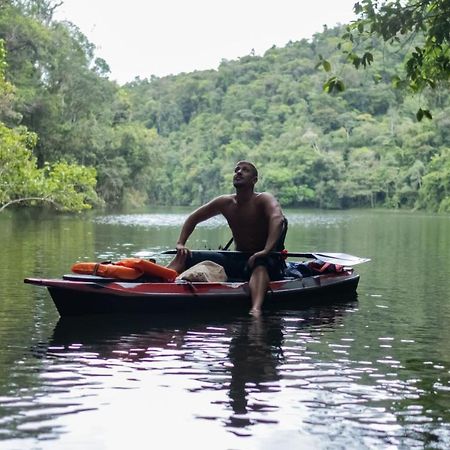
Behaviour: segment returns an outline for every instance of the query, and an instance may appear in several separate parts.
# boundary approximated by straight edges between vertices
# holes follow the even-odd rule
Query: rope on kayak
[[[198,293],[196,288],[191,281],[187,280],[183,280],[187,285],[191,291],[194,296],[197,297],[198,297]]]

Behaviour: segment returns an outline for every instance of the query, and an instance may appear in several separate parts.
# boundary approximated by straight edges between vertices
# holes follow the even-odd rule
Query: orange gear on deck
[[[178,274],[175,270],[159,265],[151,261],[137,258],[128,258],[118,262],[117,265],[125,266],[125,267],[137,269],[143,272],[144,274],[161,278],[166,281],[170,282],[174,281]]]
[[[75,264],[71,267],[72,272],[85,275],[95,275],[108,278],[115,278],[123,280],[135,280],[143,275],[143,271],[133,268],[121,266],[114,264],[110,264],[87,262],[81,262]]]
[[[175,270],[162,266],[150,261],[137,258],[128,258],[115,263],[104,263],[80,262],[75,264],[71,267],[72,272],[85,275],[95,275],[108,278],[115,278],[123,280],[135,280],[144,275],[147,275],[160,278],[165,281],[169,282],[173,282],[178,275]]]

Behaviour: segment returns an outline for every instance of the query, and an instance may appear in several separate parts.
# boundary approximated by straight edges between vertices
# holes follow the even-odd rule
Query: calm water
[[[292,251],[339,251],[372,258],[372,262],[357,267],[361,277],[357,301],[267,314],[259,321],[243,315],[173,316],[60,320],[47,291],[21,282],[27,276],[55,277],[69,271],[71,264],[78,260],[120,259],[125,256],[148,256],[173,246],[187,211],[175,210],[123,215],[36,217],[29,213],[0,215],[0,295],[0,449],[77,449],[168,448],[234,450],[312,448],[326,449],[373,448],[450,448],[450,218],[423,214],[362,211],[340,212],[286,211],[290,224],[286,247]],[[222,220],[213,220],[198,229],[190,240],[191,248],[216,248],[230,237]]]

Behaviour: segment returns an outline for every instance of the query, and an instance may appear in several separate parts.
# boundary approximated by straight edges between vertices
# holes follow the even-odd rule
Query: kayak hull
[[[168,313],[175,314],[183,311],[224,309],[249,309],[251,305],[248,282],[232,282],[216,283],[179,281],[172,283],[145,282],[141,283],[102,279],[94,276],[77,277],[69,275],[60,279],[27,278],[24,282],[47,288],[61,317],[97,314],[141,314]],[[324,274],[300,279],[291,279],[271,282],[264,304],[264,308],[302,307],[308,304],[326,301],[347,301],[355,297],[360,275],[350,270],[339,273]]]

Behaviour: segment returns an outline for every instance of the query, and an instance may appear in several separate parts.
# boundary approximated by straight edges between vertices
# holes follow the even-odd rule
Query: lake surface
[[[447,449],[450,442],[450,217],[417,213],[374,211],[329,212],[296,210],[285,210],[290,226],[286,242],[289,251],[324,251],[343,252],[371,258],[372,262],[356,267],[361,276],[357,300],[301,309],[266,312],[260,321],[247,316],[218,313],[193,317],[172,315],[146,316],[131,319],[95,317],[62,321],[45,289],[23,284],[23,277],[57,277],[69,271],[73,261],[115,260],[136,255],[145,257],[173,247],[188,209],[154,210],[131,214],[94,214],[78,216],[52,216],[39,211],[0,214],[0,293],[0,449],[110,449],[135,448],[232,450],[314,448],[322,449],[377,448],[401,449],[420,448]],[[230,238],[225,222],[215,218],[197,229],[189,242],[191,248],[216,248]],[[158,263],[167,263],[167,257],[157,256]]]

